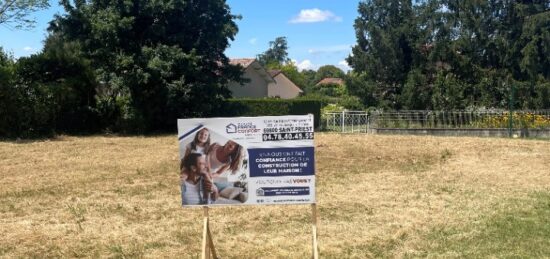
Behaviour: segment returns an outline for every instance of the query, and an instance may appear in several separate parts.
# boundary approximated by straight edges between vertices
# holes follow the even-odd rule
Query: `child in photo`
[[[187,145],[186,146],[184,157],[191,153],[207,154],[208,150],[210,146],[210,133],[208,129],[207,128],[203,128],[197,132],[192,142],[191,142]]]
[[[208,129],[207,128],[203,128],[197,132],[192,142],[188,143],[185,147],[185,150],[184,155],[180,162],[180,170],[184,169],[183,168],[183,162],[189,154],[194,153],[202,154],[206,155],[210,147],[210,133]]]

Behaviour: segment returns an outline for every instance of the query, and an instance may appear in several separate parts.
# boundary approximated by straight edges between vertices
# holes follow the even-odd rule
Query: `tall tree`
[[[367,0],[359,3],[359,16],[355,21],[354,27],[356,32],[357,44],[352,49],[352,54],[347,59],[348,64],[358,73],[365,72],[366,79],[376,83],[380,96],[390,102],[394,107],[398,108],[398,98],[408,73],[411,69],[414,55],[414,40],[416,24],[411,0]]]
[[[96,94],[97,82],[89,61],[82,57],[80,46],[74,42],[65,42],[60,37],[50,36],[45,43],[45,51],[28,57],[23,57],[18,60],[17,67],[17,86],[23,94],[23,100],[29,103],[24,108],[29,109],[27,115],[31,119],[23,123],[29,127],[37,129],[44,128],[43,132],[69,132],[74,133],[93,132],[98,129],[96,105]],[[33,123],[42,120],[47,120],[41,125],[33,125]]]
[[[19,116],[18,109],[20,106],[18,102],[17,93],[13,87],[14,81],[14,68],[15,63],[13,57],[4,52],[2,47],[0,47],[0,136],[10,136],[16,131],[12,128],[16,125],[15,120]]]
[[[272,64],[272,65],[268,67],[271,69],[281,70],[282,73],[301,89],[304,89],[306,85],[306,82],[304,77],[302,73],[299,72],[297,67],[296,66],[293,62],[288,62],[288,63],[277,65]]]
[[[453,109],[475,106],[507,107],[511,95],[516,96],[516,108],[537,108],[546,103],[550,66],[550,33],[550,3],[546,0],[525,1],[509,0],[482,1],[478,0],[430,0],[420,1],[392,0],[388,1],[366,0],[359,3],[359,16],[355,22],[357,41],[348,60],[354,71],[370,83],[356,85],[374,88],[379,105],[395,108],[424,109],[444,108]]]
[[[311,69],[305,69],[301,71],[302,76],[303,75],[305,82],[306,86],[311,86],[315,84],[316,71]]]
[[[13,27],[19,29],[28,29],[34,27],[35,23],[33,19],[29,17],[31,13],[43,9],[48,8],[49,6],[48,0],[0,0],[0,25],[4,25],[9,27]]]
[[[226,84],[231,80],[240,80],[241,72],[239,68],[231,65],[224,52],[237,32],[237,24],[233,21],[239,17],[231,14],[225,0],[214,0],[210,1],[192,0],[159,1],[133,0],[125,1],[105,0],[75,1],[61,0],[67,14],[56,17],[50,27],[51,34],[78,43],[81,47],[84,57],[90,61],[101,86],[99,90],[99,105],[115,114],[119,128],[149,131],[158,129],[173,128],[176,118],[181,117],[208,116],[220,109],[221,99],[231,96]]]
[[[339,68],[333,65],[326,65],[319,67],[319,68],[316,73],[315,78],[316,84],[320,81],[325,78],[339,78],[344,79],[345,75],[344,71],[343,71]]]
[[[278,37],[273,41],[269,41],[269,49],[262,53],[257,56],[258,61],[263,65],[267,67],[271,67],[280,65],[284,65],[290,61],[287,50],[288,50],[287,41],[286,37]]]

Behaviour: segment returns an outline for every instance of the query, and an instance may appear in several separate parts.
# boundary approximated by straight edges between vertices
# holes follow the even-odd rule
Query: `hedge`
[[[229,117],[248,116],[267,116],[290,115],[301,115],[314,114],[314,124],[315,128],[318,128],[321,117],[321,109],[324,105],[326,101],[323,99],[307,99],[303,98],[291,99],[265,98],[267,99],[230,99],[226,100],[224,112],[222,111],[221,116]]]

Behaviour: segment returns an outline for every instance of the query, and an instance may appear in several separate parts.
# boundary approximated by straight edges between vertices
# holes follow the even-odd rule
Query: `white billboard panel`
[[[180,156],[180,185],[183,206],[212,205],[303,204],[315,203],[315,189],[314,130],[313,115],[301,116],[276,116],[196,119],[178,119],[178,133]]]

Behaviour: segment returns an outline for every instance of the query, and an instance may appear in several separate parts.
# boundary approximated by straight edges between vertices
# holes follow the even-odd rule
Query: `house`
[[[299,96],[303,91],[289,79],[279,70],[267,71],[255,58],[244,58],[240,59],[231,59],[229,64],[241,66],[244,70],[243,77],[250,80],[242,85],[236,82],[230,82],[228,86],[229,90],[232,92],[232,96],[236,98],[254,98],[275,97],[279,97],[283,99],[290,99]]]
[[[343,86],[344,84],[344,80],[340,78],[324,78],[316,84],[316,86],[325,85],[332,85]]]
[[[284,99],[291,99],[299,96],[303,92],[300,88],[284,75],[281,70],[270,70],[269,72],[271,76],[275,81],[275,83],[270,83],[268,86],[268,97],[278,97]]]
[[[274,79],[271,76],[256,59],[250,58],[244,58],[242,59],[231,59],[229,64],[235,65],[239,65],[243,68],[244,72],[243,77],[251,81],[242,85],[237,82],[230,82],[228,86],[229,90],[232,92],[232,96],[236,98],[248,97],[251,98],[261,98],[269,96],[268,89],[268,85],[271,83],[276,83]]]

